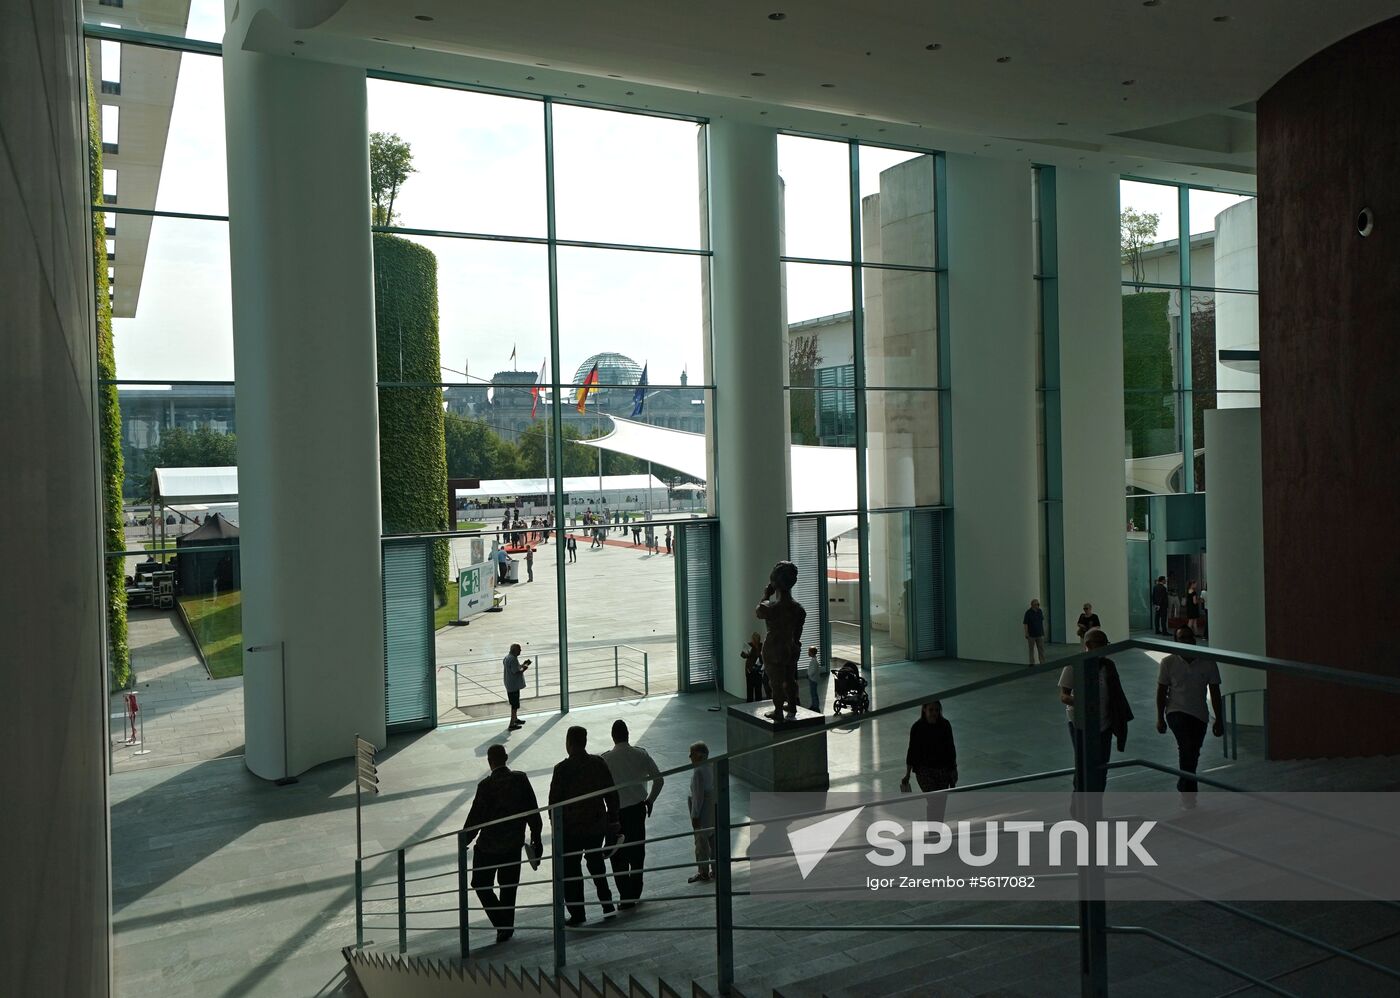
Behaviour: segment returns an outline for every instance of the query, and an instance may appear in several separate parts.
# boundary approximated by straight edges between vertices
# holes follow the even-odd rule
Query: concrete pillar
[[[363,70],[250,51],[243,42],[250,14],[229,23],[223,58],[229,185],[230,231],[239,451],[246,748],[246,764],[258,776],[276,779],[352,753],[355,733],[384,745],[385,730],[376,378],[365,85]]]
[[[1210,486],[1205,495],[1206,534],[1209,541],[1209,584],[1208,589],[1209,645],[1255,655],[1266,655],[1263,523],[1262,458],[1260,444],[1260,410],[1254,407],[1205,411],[1206,471]],[[1265,687],[1267,675],[1256,670],[1221,665],[1223,692]],[[1262,700],[1257,694],[1238,697],[1238,717],[1242,723],[1262,724]]]
[[[5,634],[6,755],[3,780],[6,818],[0,831],[0,854],[6,857],[0,921],[0,989],[11,995],[107,995],[111,993],[110,906],[107,792],[107,663],[104,610],[96,339],[94,333],[93,229],[89,211],[84,55],[78,4],[0,4],[0,149],[0,331],[0,509],[0,554],[10,570],[0,575],[0,633]]]
[[[1034,292],[1031,228],[1031,182],[1027,165],[952,154],[947,157],[947,195],[953,478],[953,540],[955,545],[956,653],[959,658],[1024,662],[1025,648],[1020,620],[1032,597],[1038,597],[1037,462],[1035,450]]]
[[[709,128],[709,170],[712,249],[711,279],[714,403],[714,493],[717,512],[721,518],[720,578],[724,647],[720,650],[726,691],[737,694],[743,692],[742,662],[729,650],[758,625],[753,612],[774,563],[787,557],[786,501],[787,485],[783,462],[777,458],[786,452],[786,431],[774,402],[782,398],[786,360],[779,255],[780,205],[775,131],[718,119]],[[817,608],[808,608],[809,619],[816,620]]]
[[[1216,235],[1214,247],[1214,282],[1220,288],[1258,289],[1257,200],[1249,199],[1223,210],[1215,218]],[[1215,294],[1215,331],[1217,352],[1229,350],[1259,351],[1259,302],[1257,296],[1222,293]],[[1258,407],[1259,396],[1242,393],[1259,391],[1258,371],[1242,370],[1240,362],[1216,363],[1217,408]]]
[[[1116,174],[1057,168],[1056,174],[1061,433],[1065,599],[1056,633],[1073,636],[1083,602],[1092,603],[1108,636],[1115,641],[1129,636],[1128,596],[1125,590],[1126,545],[1123,458],[1123,374],[1121,256],[1118,238],[1119,189]]]

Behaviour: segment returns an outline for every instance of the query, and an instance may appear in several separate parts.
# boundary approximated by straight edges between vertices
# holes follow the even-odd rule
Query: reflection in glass
[[[1184,486],[1181,446],[1181,435],[1179,395],[1175,392],[1156,392],[1127,390],[1124,397],[1127,489],[1131,493],[1168,493],[1182,491]]]
[[[792,388],[787,391],[791,498],[788,509],[793,512],[855,509],[857,505],[855,450],[855,393],[852,389],[833,386],[828,388],[806,389]]]
[[[937,273],[866,268],[863,272],[864,340],[867,385],[873,387],[936,387],[938,383]]]
[[[785,256],[849,261],[851,255],[849,146],[845,143],[783,135],[778,135],[778,159],[783,211],[782,252]]]
[[[121,442],[125,472],[123,495],[129,503],[149,498],[152,469],[184,467],[225,467],[237,464],[235,395],[233,384],[173,384],[159,385],[117,385],[117,395],[121,420]],[[238,522],[236,498],[226,505],[213,506],[196,512],[218,511]]]
[[[221,42],[224,36],[225,13],[223,0],[187,0],[183,2],[161,2],[157,0],[127,0],[115,3],[105,3],[100,0],[83,0],[84,21],[90,24],[104,24],[171,37],[202,41]]]
[[[861,145],[859,152],[861,196],[862,258],[865,262],[923,266],[936,266],[935,227],[935,182],[934,159],[933,155]]]
[[[1175,290],[1146,290],[1134,293],[1127,287],[1122,298],[1124,377],[1124,385],[1127,390],[1168,391],[1177,385],[1179,331],[1181,322],[1180,309],[1181,294]]]
[[[832,667],[835,671],[843,661],[861,664],[861,604],[860,543],[857,515],[825,517],[827,545],[826,561],[828,614]],[[809,610],[809,622],[816,616]],[[829,689],[834,696],[834,682]]]
[[[851,268],[845,266],[784,263],[782,268],[787,320],[788,384],[794,387],[812,387],[820,383],[854,385],[854,348],[851,301]]]
[[[931,391],[868,390],[866,395],[867,441],[867,481],[870,508],[936,505],[941,502],[939,432],[939,392]]]
[[[392,224],[411,228],[537,237],[546,235],[544,122],[542,102],[431,86],[372,79],[367,81],[369,131],[394,134],[411,148],[412,170],[394,196]]]
[[[909,659],[911,615],[912,609],[909,519],[906,512],[871,514],[869,528],[871,635],[872,665],[880,665]]]
[[[703,127],[695,122],[555,103],[552,110],[557,232],[561,239],[694,249],[703,248],[703,222],[707,210],[702,197],[700,181]]]

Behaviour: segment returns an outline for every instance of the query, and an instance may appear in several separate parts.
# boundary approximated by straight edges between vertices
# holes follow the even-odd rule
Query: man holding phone
[[[504,685],[511,710],[511,716],[508,730],[515,730],[524,726],[524,721],[519,719],[520,691],[526,687],[524,673],[530,666],[532,660],[526,659],[523,663],[518,659],[522,649],[518,643],[513,643],[503,661],[503,675]]]

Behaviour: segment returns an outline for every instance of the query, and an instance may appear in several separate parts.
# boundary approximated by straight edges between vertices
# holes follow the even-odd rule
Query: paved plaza
[[[138,998],[173,996],[311,995],[333,984],[341,968],[340,947],[353,942],[354,794],[349,761],[325,764],[280,789],[249,774],[238,758],[115,774],[111,784],[116,994]],[[529,716],[525,729],[508,733],[499,720],[444,727],[429,733],[394,737],[380,757],[380,795],[364,807],[365,851],[371,852],[462,826],[490,742],[502,740],[543,799],[569,724],[587,725],[593,750],[605,749],[611,720],[626,716],[635,742],[649,748],[662,768],[683,764],[688,743],[699,739],[722,751],[725,724],[707,696],[666,696]],[[742,990],[760,994],[759,982],[795,994],[896,994],[938,983],[939,994],[1055,995],[1076,991],[1077,940],[1051,934],[931,934],[916,944],[906,935],[854,929],[836,932],[750,931],[740,933],[736,957]],[[1053,678],[1041,676],[948,701],[963,784],[1069,766],[1070,748]],[[662,967],[678,986],[689,976],[713,987],[712,909],[701,886],[685,884],[685,868],[648,875],[646,903],[618,928],[689,928],[693,932],[571,933],[571,959],[645,981]],[[1249,969],[1303,967],[1279,983],[1305,993],[1361,987],[1337,961],[1224,913],[1185,904],[1114,906],[1113,918],[1157,927]],[[1264,789],[1400,788],[1394,759],[1264,763],[1257,736],[1245,737],[1238,762],[1227,762],[1216,739],[1208,741],[1201,770]],[[1109,951],[1115,994],[1225,993],[1238,983],[1227,975],[1146,939],[1114,937]],[[901,776],[910,712],[853,729],[836,727],[827,734],[833,789],[874,787],[893,793]],[[1392,957],[1400,918],[1374,905],[1268,908],[1339,945],[1364,945],[1367,955]],[[1020,667],[940,660],[884,667],[874,674],[875,700],[888,703]],[[1174,743],[1150,727],[1156,663],[1136,651],[1118,659],[1135,713],[1128,752],[1161,762],[1175,762]],[[897,921],[1072,922],[1073,912],[1051,903],[965,903],[912,906]],[[740,898],[734,916],[740,925],[884,921],[892,916],[856,906],[777,905]],[[549,960],[544,909],[523,909],[517,939],[496,951],[484,921],[471,933],[481,959],[540,964]],[[681,778],[667,782],[648,830],[653,837],[686,830],[686,783]],[[409,876],[430,876],[450,870],[450,846],[410,852]],[[1172,778],[1137,770],[1113,772],[1109,788],[1170,790]],[[649,848],[648,865],[689,864],[691,841],[685,836]],[[452,914],[429,913],[443,897],[413,900],[410,925],[451,926]],[[414,930],[412,946],[449,951],[456,935]],[[392,917],[367,918],[373,943],[393,943]],[[392,878],[392,863],[370,865],[369,879],[381,885]],[[543,887],[525,887],[521,904],[544,904]],[[747,790],[737,784],[733,812],[746,814]],[[369,888],[367,898],[392,897],[392,887]],[[391,912],[394,904],[379,902],[368,910]]]

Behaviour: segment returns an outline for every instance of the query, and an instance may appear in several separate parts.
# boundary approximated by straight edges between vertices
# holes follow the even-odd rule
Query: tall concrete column
[[[785,427],[781,419],[786,359],[779,254],[780,204],[775,131],[763,127],[718,120],[708,128],[711,229],[712,376],[714,383],[714,494],[720,521],[720,581],[725,647],[720,649],[726,691],[738,694],[743,690],[742,662],[728,650],[758,625],[753,612],[774,562],[787,557]]]
[[[1056,173],[1061,432],[1065,600],[1057,633],[1072,635],[1083,603],[1092,603],[1108,636],[1115,641],[1129,636],[1128,596],[1125,590],[1126,557],[1123,443],[1123,372],[1121,254],[1118,236],[1119,190],[1116,174],[1057,168]]]
[[[1261,413],[1258,407],[1211,410],[1204,412],[1206,477],[1210,485],[1205,494],[1206,535],[1209,543],[1209,645],[1249,654],[1266,655],[1262,461],[1260,438]],[[1256,670],[1221,665],[1223,691],[1264,688],[1267,675]],[[1257,694],[1238,697],[1238,716],[1241,723],[1262,724],[1262,700]]]
[[[1031,236],[1031,179],[1027,165],[952,154],[946,160],[952,422],[953,514],[955,554],[956,654],[963,659],[1025,661],[1021,617],[1031,598],[1038,596],[1037,465],[1035,446],[1034,332],[1036,311]]]
[[[244,42],[254,17],[245,6],[243,19],[233,16],[224,42],[224,65],[240,491],[246,750],[247,767],[264,779],[296,774],[323,762],[352,754],[354,734],[385,743],[383,630],[372,255],[368,219],[369,183],[364,73],[360,70],[253,51]]]

